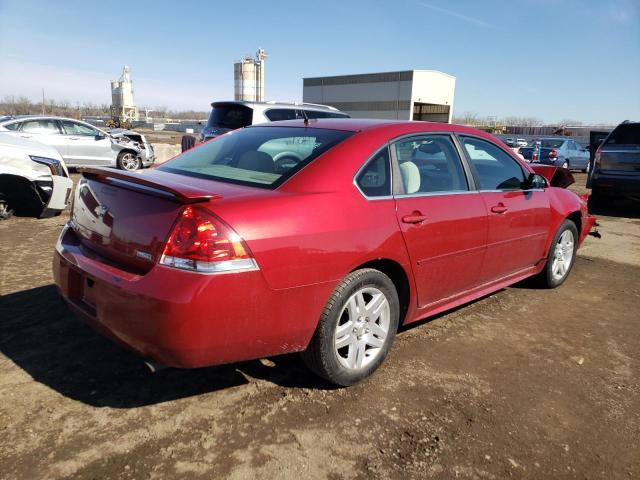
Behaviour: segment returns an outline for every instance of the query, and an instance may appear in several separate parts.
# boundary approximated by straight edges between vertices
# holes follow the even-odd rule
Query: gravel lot
[[[15,218],[0,223],[0,477],[8,479],[63,478],[314,478],[640,478],[640,211],[631,204],[600,213],[602,239],[587,238],[568,281],[559,289],[542,292],[523,283],[401,332],[384,367],[368,381],[348,389],[334,389],[309,374],[295,355],[198,370],[167,370],[151,375],[136,356],[110,343],[72,317],[61,303],[52,284],[51,259],[57,235],[68,215],[46,220]],[[577,174],[577,185],[584,185],[584,175]]]

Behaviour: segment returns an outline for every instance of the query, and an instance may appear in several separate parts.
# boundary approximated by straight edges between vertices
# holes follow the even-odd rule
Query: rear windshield
[[[189,150],[158,168],[164,171],[190,176],[246,185],[268,188],[275,188],[317,157],[353,134],[354,132],[310,128],[282,127],[253,127],[240,130],[221,136],[194,149]]]
[[[622,124],[615,128],[607,140],[605,144],[628,145],[640,145],[640,123],[630,123],[626,124]]]
[[[560,148],[565,141],[564,139],[544,139],[542,140],[541,141],[541,147],[544,148]]]
[[[248,126],[252,124],[253,110],[245,105],[235,104],[214,104],[207,123],[207,127],[219,127],[232,129],[232,130]]]

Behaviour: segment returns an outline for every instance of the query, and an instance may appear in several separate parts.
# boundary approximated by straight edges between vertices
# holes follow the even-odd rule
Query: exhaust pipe
[[[151,373],[156,373],[162,370],[164,370],[168,368],[167,366],[154,361],[150,359],[146,359],[148,360],[144,360],[144,364],[147,366]]]

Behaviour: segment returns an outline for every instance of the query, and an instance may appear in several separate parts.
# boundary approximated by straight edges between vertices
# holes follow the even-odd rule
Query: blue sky
[[[211,101],[233,97],[233,63],[246,54],[253,54],[259,46],[269,53],[266,65],[266,95],[268,99],[301,100],[302,77],[411,69],[437,69],[458,77],[454,113],[475,112],[484,116],[534,116],[551,123],[570,118],[587,122],[616,123],[627,118],[640,119],[640,0],[497,0],[293,1],[135,1],[121,2],[0,0],[0,96],[24,95],[38,101],[43,86],[48,97],[75,102],[110,103],[109,80],[118,78],[124,64],[130,65],[138,105],[205,110]],[[136,26],[127,25],[124,19],[136,19]]]

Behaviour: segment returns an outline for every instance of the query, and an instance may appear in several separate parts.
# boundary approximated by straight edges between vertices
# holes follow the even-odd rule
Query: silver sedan
[[[93,166],[109,166],[116,167],[126,170],[135,170],[142,167],[150,166],[154,161],[153,150],[122,136],[118,138],[87,123],[78,120],[51,116],[24,116],[3,118],[0,122],[0,131],[8,133],[52,146],[59,151],[68,167]]]

